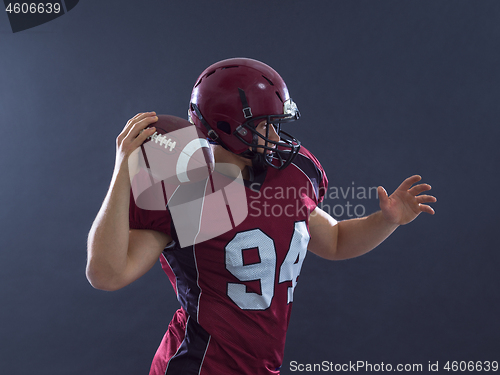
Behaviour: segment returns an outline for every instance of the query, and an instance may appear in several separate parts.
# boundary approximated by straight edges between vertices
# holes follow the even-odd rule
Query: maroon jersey
[[[327,178],[321,166],[314,156],[302,147],[300,153],[289,167],[281,171],[270,168],[250,181],[244,181],[248,211],[246,218],[232,229],[214,238],[182,248],[178,244],[176,230],[168,210],[164,211],[150,211],[138,209],[131,198],[130,227],[134,229],[151,229],[167,233],[174,239],[160,257],[161,264],[174,289],[181,307],[175,314],[153,360],[150,374],[195,374],[208,375],[231,374],[278,374],[283,358],[286,333],[290,317],[294,289],[306,253],[309,239],[308,222],[309,215],[322,199],[327,186]],[[215,221],[221,212],[202,212]]]

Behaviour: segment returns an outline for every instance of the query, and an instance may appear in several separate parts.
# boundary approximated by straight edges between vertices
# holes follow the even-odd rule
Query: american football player
[[[203,71],[194,85],[188,111],[190,121],[203,132],[212,144],[216,165],[226,163],[236,166],[243,177],[246,216],[239,224],[231,220],[231,197],[227,197],[221,210],[199,213],[216,223],[229,217],[232,224],[226,232],[200,242],[181,247],[176,226],[169,209],[156,211],[144,210],[135,205],[128,173],[128,158],[154,131],[154,124],[157,118],[154,112],[141,113],[130,119],[117,139],[116,163],[110,188],[89,233],[87,278],[96,289],[113,290],[126,286],[146,273],[159,258],[163,269],[169,278],[180,304],[154,357],[150,374],[216,375],[227,374],[267,375],[280,373],[294,293],[301,267],[308,250],[324,258],[333,260],[357,257],[375,248],[400,225],[411,222],[422,212],[435,214],[428,203],[436,201],[435,197],[425,194],[431,186],[418,183],[421,177],[416,175],[406,179],[390,197],[381,186],[378,191],[381,210],[367,217],[338,222],[318,207],[326,191],[328,180],[320,163],[300,142],[282,128],[301,117],[298,108],[291,98],[284,81],[274,69],[259,61],[243,58],[235,58],[217,62]]]

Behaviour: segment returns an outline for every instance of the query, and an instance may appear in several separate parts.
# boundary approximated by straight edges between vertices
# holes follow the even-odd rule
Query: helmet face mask
[[[253,168],[259,170],[269,167],[282,169],[289,165],[300,150],[300,142],[295,138],[281,129],[281,125],[298,119],[300,114],[296,105],[289,96],[287,87],[278,73],[264,63],[250,59],[238,58],[221,61],[212,65],[201,74],[194,87],[188,112],[189,119],[210,139],[233,153],[252,160]],[[268,126],[263,134],[257,130],[257,126],[265,120]],[[272,125],[280,139],[270,139],[269,130]]]
[[[258,170],[268,166],[278,169],[284,169],[291,163],[299,151],[300,147],[300,142],[294,137],[281,129],[281,123],[293,121],[299,117],[298,110],[295,118],[288,115],[278,115],[258,116],[247,121],[238,127],[233,135],[249,148],[239,155],[254,160],[254,168]],[[269,131],[271,126],[274,126],[276,134],[279,136],[279,141],[270,139]],[[263,120],[267,124],[265,134],[261,134],[256,128]],[[252,143],[246,141],[240,134],[246,131],[252,132]],[[263,141],[259,143],[259,138]]]

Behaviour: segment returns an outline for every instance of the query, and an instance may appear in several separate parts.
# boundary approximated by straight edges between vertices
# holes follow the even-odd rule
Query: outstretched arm
[[[317,207],[310,215],[309,226],[311,236],[309,250],[318,255],[325,258],[335,260],[352,258],[365,254],[380,244],[400,225],[406,224],[412,221],[422,212],[434,214],[434,210],[427,204],[436,201],[436,197],[422,193],[431,189],[430,185],[424,184],[413,185],[421,180],[421,176],[415,175],[408,178],[389,196],[383,187],[378,186],[378,194],[381,211],[365,217],[338,222],[329,215]]]

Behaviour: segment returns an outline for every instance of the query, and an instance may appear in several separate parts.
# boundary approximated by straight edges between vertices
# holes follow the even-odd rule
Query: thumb
[[[389,203],[389,199],[388,195],[386,191],[382,186],[378,186],[377,191],[377,192],[379,199],[380,206],[385,205],[386,205]]]

